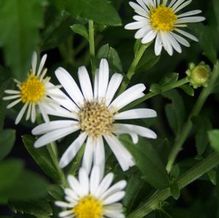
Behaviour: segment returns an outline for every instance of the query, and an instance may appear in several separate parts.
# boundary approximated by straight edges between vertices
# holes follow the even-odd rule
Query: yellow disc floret
[[[94,102],[87,102],[84,106],[79,113],[80,124],[81,130],[86,132],[89,135],[93,137],[97,137],[104,134],[111,133],[112,131],[113,115],[105,105],[105,104]]]
[[[177,17],[173,10],[173,9],[170,8],[162,5],[156,8],[151,9],[150,14],[150,21],[153,28],[158,31],[166,31],[168,32],[173,30],[177,19]]]
[[[103,206],[101,201],[97,199],[90,195],[83,197],[77,204],[73,209],[73,214],[74,214],[76,218],[102,218],[103,212]]]
[[[20,84],[19,88],[20,88],[21,99],[23,103],[37,103],[43,99],[45,95],[45,91],[46,91],[44,83],[36,76],[32,74],[30,74],[27,79],[27,80]]]

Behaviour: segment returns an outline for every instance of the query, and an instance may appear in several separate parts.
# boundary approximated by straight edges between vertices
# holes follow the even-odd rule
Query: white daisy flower
[[[187,23],[194,23],[203,21],[205,18],[201,16],[193,16],[201,13],[201,10],[194,10],[186,12],[179,14],[178,12],[180,11],[192,2],[192,0],[137,0],[137,3],[129,2],[130,5],[138,15],[136,15],[132,18],[136,21],[125,25],[125,29],[132,30],[138,30],[135,35],[135,39],[140,39],[143,44],[149,43],[155,39],[155,46],[154,50],[156,55],[161,55],[162,47],[167,51],[169,55],[173,55],[173,49],[180,53],[182,52],[181,45],[188,47],[190,46],[189,42],[184,38],[186,37],[194,41],[199,41],[196,37],[185,31],[181,28],[187,27]]]
[[[61,158],[60,163],[60,167],[64,167],[69,164],[81,147],[84,142],[86,142],[85,150],[83,158],[83,167],[89,171],[93,162],[97,165],[105,159],[104,152],[104,140],[107,143],[116,157],[122,169],[125,170],[134,165],[133,157],[122,143],[118,140],[117,135],[124,134],[130,134],[134,143],[137,143],[139,136],[156,139],[156,134],[149,129],[138,125],[119,123],[120,120],[138,119],[156,117],[156,112],[151,109],[134,109],[120,112],[120,110],[133,101],[144,96],[143,92],[145,88],[144,84],[138,84],[129,88],[124,92],[114,99],[115,94],[119,87],[122,81],[122,75],[117,73],[113,74],[109,80],[109,68],[107,60],[102,59],[94,80],[94,88],[93,88],[86,68],[82,66],[78,69],[78,74],[81,91],[75,81],[67,71],[62,68],[58,68],[55,73],[57,78],[70,97],[65,96],[56,101],[64,108],[57,108],[57,113],[52,115],[62,116],[69,120],[57,120],[42,124],[34,128],[31,132],[35,135],[43,135],[35,142],[34,146],[38,148],[56,140],[60,139],[76,131],[80,131],[79,136],[70,145]],[[61,95],[55,91],[56,94]]]
[[[22,82],[15,80],[16,84],[18,88],[17,90],[5,90],[5,93],[9,95],[3,98],[3,100],[14,100],[9,104],[7,106],[8,109],[13,107],[21,102],[24,105],[16,117],[15,124],[18,124],[26,112],[26,120],[32,119],[30,120],[34,123],[36,119],[36,115],[38,111],[42,114],[43,119],[47,122],[49,121],[47,110],[48,107],[56,107],[57,103],[49,97],[52,93],[52,90],[58,88],[49,82],[50,77],[45,77],[47,70],[44,66],[47,56],[48,55],[44,55],[41,60],[37,71],[37,55],[34,51],[32,58],[32,67],[30,70],[26,80]]]
[[[99,167],[95,166],[92,170],[90,177],[85,169],[81,168],[79,171],[79,178],[78,180],[74,177],[70,175],[68,177],[69,188],[65,188],[65,201],[56,201],[55,204],[60,207],[65,209],[59,213],[59,217],[68,218],[125,218],[123,212],[123,208],[121,203],[117,203],[126,195],[124,189],[126,186],[126,181],[122,180],[111,186],[113,179],[113,174],[111,173],[107,174],[103,179],[101,176],[101,171]]]

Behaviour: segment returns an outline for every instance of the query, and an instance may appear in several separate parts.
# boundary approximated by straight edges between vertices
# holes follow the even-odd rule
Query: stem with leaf
[[[203,175],[208,172],[219,164],[219,154],[217,153],[213,153],[209,155],[209,156],[198,163],[193,167],[190,169],[179,178],[177,182],[179,189],[183,189],[183,188],[199,178]],[[127,216],[127,218],[143,218],[154,210],[159,209],[160,205],[160,203],[164,201],[171,196],[170,187],[159,191],[156,191],[151,197],[136,210]]]
[[[215,85],[215,83],[219,75],[219,65],[217,62],[216,65],[214,67],[209,83],[207,87],[203,89],[196,102],[188,118],[188,119],[184,125],[181,132],[180,133],[176,138],[175,142],[169,156],[168,161],[166,168],[168,172],[170,172],[177,156],[181,149],[184,143],[192,129],[192,120],[191,122],[192,117],[197,116],[201,110],[204,104],[208,97],[211,93]]]

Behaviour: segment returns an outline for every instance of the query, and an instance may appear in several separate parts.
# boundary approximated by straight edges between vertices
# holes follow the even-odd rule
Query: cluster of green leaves
[[[196,25],[192,30],[200,39],[200,43],[192,44],[192,48],[183,48],[183,53],[170,57],[163,53],[159,58],[153,54],[153,42],[141,58],[131,83],[144,82],[149,88],[147,97],[152,99],[146,103],[141,101],[142,107],[149,105],[158,112],[158,118],[145,121],[140,121],[143,126],[152,126],[156,131],[159,137],[156,141],[140,139],[135,146],[129,137],[122,135],[121,140],[128,148],[136,161],[136,167],[123,174],[111,155],[107,160],[107,169],[112,171],[116,174],[116,178],[125,178],[128,182],[125,198],[123,202],[127,216],[146,200],[152,193],[160,190],[169,189],[174,199],[180,199],[176,202],[171,199],[168,203],[162,201],[152,207],[156,211],[147,216],[148,218],[167,217],[209,217],[206,211],[212,211],[211,217],[218,217],[218,170],[212,170],[202,177],[195,189],[208,189],[207,204],[205,193],[194,192],[191,188],[180,190],[178,179],[197,162],[205,158],[213,150],[219,153],[219,122],[217,114],[219,97],[219,85],[214,87],[211,91],[211,96],[201,113],[190,118],[192,129],[184,147],[184,151],[173,167],[169,175],[165,168],[172,147],[176,139],[180,138],[194,103],[199,94],[200,90],[195,90],[185,82],[181,84],[181,80],[185,77],[185,71],[189,62],[199,63],[203,59],[212,67],[216,62],[219,49],[218,37],[219,29],[219,2],[215,0],[206,1],[200,0],[192,5],[202,9],[208,20],[203,24]],[[0,2],[0,44],[2,51],[0,71],[0,98],[2,99],[5,88],[13,86],[12,79],[24,80],[30,67],[31,55],[34,50],[45,53],[49,52],[48,63],[50,76],[53,78],[55,68],[60,65],[66,67],[74,76],[78,66],[83,65],[89,66],[89,41],[88,20],[94,20],[96,53],[95,62],[97,66],[101,58],[107,58],[112,71],[121,73],[125,75],[136,52],[141,45],[139,41],[134,41],[133,33],[124,30],[123,24],[131,21],[133,13],[125,0],[69,0],[6,0]],[[34,138],[29,135],[23,136],[23,144],[16,139],[20,138],[20,129],[6,122],[13,120],[17,113],[17,107],[14,112],[6,110],[6,103],[0,100],[0,205],[18,214],[13,216],[46,218],[57,217],[58,209],[54,207],[54,201],[63,198],[63,193],[62,189],[65,185],[65,176],[58,166],[57,161],[51,158],[52,147],[37,149],[33,148]],[[13,153],[13,146],[20,147],[25,147],[32,158],[42,171],[42,176],[34,172],[28,164],[28,160],[22,160]],[[83,147],[70,167],[66,170],[65,174],[71,173],[76,175],[83,152]],[[26,133],[26,128],[31,128],[30,124],[23,121],[21,125]],[[180,202],[187,207],[181,207]],[[68,138],[63,144],[67,145]],[[217,186],[208,186],[212,183]]]

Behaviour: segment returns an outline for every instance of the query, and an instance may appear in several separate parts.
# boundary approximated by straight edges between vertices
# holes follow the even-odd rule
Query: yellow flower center
[[[89,195],[81,199],[78,203],[73,209],[73,214],[74,214],[76,218],[102,218],[103,214],[103,207],[102,202],[95,198]]]
[[[105,105],[105,104],[94,102],[87,102],[84,107],[83,107],[79,113],[80,124],[81,130],[87,132],[87,134],[93,137],[97,137],[104,134],[111,133],[112,131],[113,115]]]
[[[27,80],[22,83],[21,83],[20,87],[21,99],[23,103],[37,103],[42,100],[42,99],[45,95],[45,85],[40,81],[38,77],[32,74],[30,74],[27,79]]]
[[[156,8],[151,9],[150,14],[150,21],[152,26],[155,30],[162,31],[168,31],[168,32],[173,30],[174,28],[175,23],[177,19],[177,17],[174,12],[173,9],[161,5]]]

